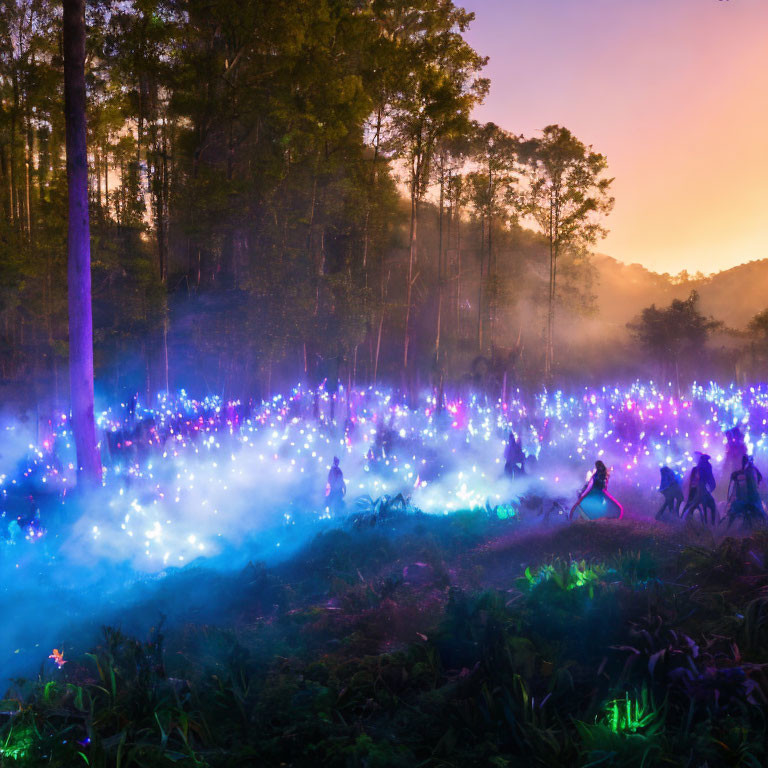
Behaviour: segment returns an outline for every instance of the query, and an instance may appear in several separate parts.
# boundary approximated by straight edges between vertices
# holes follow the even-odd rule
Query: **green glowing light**
[[[655,715],[652,709],[648,707],[645,695],[642,701],[630,698],[628,692],[623,700],[619,699],[610,702],[607,706],[604,719],[614,733],[635,733],[647,727],[653,720]]]
[[[557,559],[551,563],[544,565],[532,571],[528,567],[525,572],[525,578],[531,586],[551,581],[563,590],[570,590],[583,587],[588,587],[591,595],[595,583],[599,581],[607,571],[607,567],[600,563],[589,564],[584,560],[578,561],[574,560],[564,561]]]
[[[21,760],[25,758],[33,746],[34,740],[34,730],[30,727],[22,727],[18,728],[11,728],[7,736],[2,744],[0,744],[0,757],[6,758],[12,760]]]
[[[518,513],[515,507],[511,505],[498,505],[495,510],[497,515],[498,519],[511,519]]]

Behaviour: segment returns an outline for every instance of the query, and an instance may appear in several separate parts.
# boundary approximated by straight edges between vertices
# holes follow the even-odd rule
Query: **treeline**
[[[439,384],[465,376],[498,382],[551,377],[557,364],[553,332],[556,306],[588,307],[590,279],[588,248],[602,236],[601,219],[611,208],[605,158],[558,126],[548,126],[536,139],[526,139],[492,124],[478,125],[469,116],[490,87],[482,72],[485,60],[462,36],[474,17],[448,0],[303,0],[287,3],[274,0],[106,0],[88,5],[87,61],[93,291],[97,385],[110,394],[184,386],[231,395],[265,395],[290,382]],[[36,397],[67,397],[66,206],[60,7],[51,0],[9,0],[0,11],[0,377]]]

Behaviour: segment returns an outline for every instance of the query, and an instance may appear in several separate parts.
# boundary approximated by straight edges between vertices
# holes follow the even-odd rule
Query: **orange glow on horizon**
[[[638,262],[658,272],[713,272],[755,259],[768,258],[768,2],[763,0],[468,0],[462,4],[477,15],[467,37],[479,52],[491,58],[485,73],[492,79],[491,93],[474,115],[479,120],[496,122],[511,131],[531,135],[548,123],[560,123],[608,157],[616,205],[606,223],[611,233],[596,249],[628,263]]]

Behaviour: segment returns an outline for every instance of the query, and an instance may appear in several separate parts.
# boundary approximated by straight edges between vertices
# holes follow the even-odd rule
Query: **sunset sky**
[[[656,271],[717,271],[750,260],[768,257],[768,0],[464,0],[458,3],[477,14],[467,38],[479,52],[491,58],[486,71],[492,82],[490,95],[474,117],[529,136],[548,123],[560,123],[608,157],[617,203],[607,223],[611,233],[597,249],[623,261],[638,262]]]

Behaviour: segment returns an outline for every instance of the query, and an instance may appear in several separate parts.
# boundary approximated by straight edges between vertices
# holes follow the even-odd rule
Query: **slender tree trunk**
[[[552,196],[550,199],[549,230],[548,234],[550,257],[549,286],[546,341],[545,360],[545,379],[548,384],[553,376],[554,320],[555,290],[557,250],[557,233],[555,215],[555,202]]]
[[[163,335],[164,357],[165,381],[165,389],[166,393],[170,393],[169,380],[169,362],[168,339],[168,312],[166,308],[163,321]]]
[[[444,276],[443,267],[443,226],[444,204],[444,168],[441,166],[440,181],[439,203],[438,246],[438,302],[437,321],[435,351],[435,362],[439,363],[440,353],[443,291]]]
[[[552,287],[551,308],[550,331],[550,372],[553,376],[555,364],[554,359],[554,346],[556,306],[556,286],[557,270],[559,251],[557,244],[555,244],[552,268]]]
[[[16,124],[18,112],[19,97],[18,94],[18,81],[16,72],[14,70],[13,83],[13,98],[14,102],[10,111],[11,115],[10,126],[10,192],[11,220],[15,223],[18,219],[18,192],[16,188]]]
[[[461,272],[462,268],[461,249],[461,209],[457,204],[456,219],[456,331],[457,339],[461,339],[462,330],[461,323]]]
[[[106,148],[105,149],[103,157],[104,173],[104,194],[106,217],[109,218],[110,214],[109,190],[108,183],[108,171],[109,167],[108,158],[108,152]]]
[[[507,370],[505,369],[503,374],[502,387],[502,407],[505,407],[507,402]]]
[[[384,320],[384,310],[382,306],[382,310],[380,314],[379,324],[377,338],[376,350],[373,369],[373,385],[376,386],[381,343]]]
[[[482,353],[483,345],[483,312],[482,308],[483,292],[484,263],[485,229],[485,217],[481,216],[481,223],[480,263],[478,288],[477,329],[477,339],[478,353]]]
[[[152,355],[145,338],[142,344],[142,346],[145,368],[145,398],[147,403],[152,402]],[[219,368],[220,366],[220,358],[219,360]]]
[[[118,233],[120,232],[123,224],[123,204],[124,188],[118,184],[117,188],[115,190],[115,217],[117,225]],[[116,164],[116,168],[119,167],[119,178],[124,178],[125,168],[125,164],[122,159]]]
[[[28,120],[25,132],[25,194],[26,220],[28,241],[32,243],[31,195],[30,191],[31,185],[31,170],[32,160],[31,139],[30,135],[31,129],[31,121],[28,114]]]
[[[104,208],[101,201],[101,159],[98,152],[94,151],[93,156],[93,172],[96,177],[96,197],[99,219],[103,221],[104,217],[103,214]]]
[[[364,227],[363,244],[362,263],[364,275],[364,285],[367,290],[368,284],[368,276],[367,261],[369,237],[369,229],[370,205],[368,205],[365,216]]]
[[[48,169],[50,161],[49,152],[49,137],[44,131],[39,130],[36,135],[38,149],[37,166],[37,188],[38,200],[42,202],[47,200],[48,180]]]
[[[346,419],[349,419],[351,415],[351,402],[352,378],[352,367],[347,361],[347,376],[346,407]],[[355,346],[354,354],[356,359],[357,350],[357,346]]]
[[[13,186],[14,182],[13,175],[13,147],[10,143],[10,152],[8,180],[9,186],[9,196],[8,219],[12,224],[14,221],[14,190]]]
[[[101,484],[102,470],[97,444],[94,415],[92,314],[86,131],[85,48],[85,0],[63,0],[63,34],[64,80],[67,170],[69,211],[68,224],[68,289],[70,361],[70,395],[72,407],[72,425],[77,453],[78,477],[87,485]]]
[[[164,123],[162,129],[161,181],[160,196],[161,203],[160,218],[161,229],[159,233],[162,239],[161,253],[162,265],[161,279],[163,283],[167,282],[169,266],[169,229],[168,206],[169,190],[168,167],[168,151],[166,130],[166,124]]]
[[[419,170],[418,161],[415,161],[416,166],[413,171],[411,195],[411,210],[410,225],[409,248],[409,259],[406,292],[406,308],[404,342],[404,355],[403,362],[404,370],[408,369],[408,357],[410,338],[410,319],[412,298],[413,276],[413,271],[416,246],[418,210],[417,193],[416,185],[419,183]]]
[[[547,319],[546,346],[545,353],[545,379],[548,383],[552,374],[553,317],[553,313],[554,295],[553,291],[554,281],[554,266],[555,262],[554,249],[554,245],[550,234],[550,259]]]
[[[364,230],[363,265],[365,287],[368,288],[368,268],[367,264],[368,260],[369,230],[369,221],[371,209],[370,196],[375,193],[377,181],[377,162],[378,158],[382,123],[382,112],[380,107],[377,111],[377,120],[374,144],[374,153],[372,163],[370,188],[367,194],[366,203],[366,210]]]
[[[488,312],[489,340],[491,351],[491,357],[493,357],[494,327],[495,295],[495,266],[493,258],[492,238],[493,232],[493,204],[494,198],[492,168],[489,159],[489,166],[488,170],[489,184],[488,192],[489,196],[488,223],[488,278],[489,288],[486,299]]]

